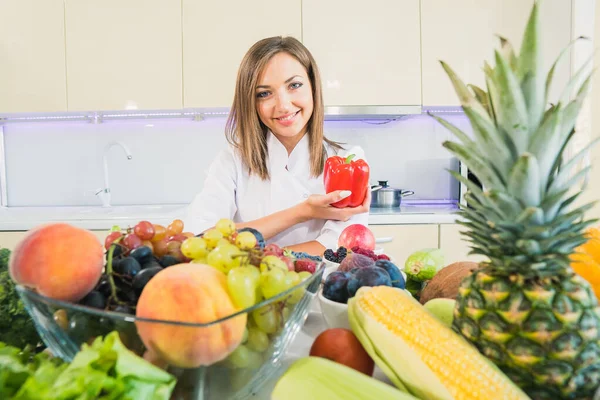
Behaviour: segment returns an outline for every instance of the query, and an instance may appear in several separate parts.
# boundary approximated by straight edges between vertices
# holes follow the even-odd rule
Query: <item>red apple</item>
[[[310,356],[322,357],[352,368],[369,376],[372,376],[374,369],[374,362],[355,335],[351,330],[340,328],[332,328],[324,331],[318,335],[310,349]]]
[[[344,246],[347,249],[351,249],[356,246],[364,249],[373,250],[375,249],[375,237],[371,230],[367,226],[360,224],[352,224],[345,228],[342,232],[338,240],[338,247]]]

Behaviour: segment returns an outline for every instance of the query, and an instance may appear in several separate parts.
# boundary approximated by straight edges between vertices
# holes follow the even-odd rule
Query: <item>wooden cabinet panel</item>
[[[447,265],[458,261],[468,261],[479,262],[487,259],[486,257],[478,255],[469,255],[470,245],[459,232],[468,229],[458,224],[442,224],[440,227],[440,248],[444,254],[445,260]]]
[[[0,113],[37,112],[58,112],[67,110],[67,96],[65,59],[64,5],[62,0],[6,0],[0,2],[0,13],[2,20],[0,27]]]
[[[183,0],[183,50],[184,102],[185,107],[231,107],[238,68],[243,56],[254,43],[261,39],[274,36],[292,36],[300,40],[302,35],[301,8],[301,0],[278,1],[274,0],[258,0],[254,1],[234,0],[226,0],[203,2],[192,0]]]
[[[376,237],[380,239],[387,238],[391,238],[391,242],[377,244],[378,247],[382,247],[385,254],[391,257],[400,268],[403,268],[405,262],[409,255],[418,250],[426,248],[438,248],[438,224],[424,224],[422,225],[370,225],[369,227]]]
[[[440,64],[440,60],[446,62],[465,83],[472,83],[484,88],[483,62],[487,61],[494,66],[494,50],[499,48],[498,34],[509,40],[518,53],[522,37],[534,0],[422,0],[421,5],[422,62],[423,106],[458,106],[459,102],[449,79]],[[540,17],[542,35],[542,50],[544,54],[544,63],[547,71],[561,51],[571,40],[571,0],[546,0],[541,2]],[[555,72],[554,82],[550,100],[557,99],[570,74],[569,60],[566,56]]]
[[[66,40],[69,110],[94,110],[157,109],[182,108],[182,72],[181,3],[169,0],[66,0]]]
[[[314,56],[319,66],[323,85],[325,105],[333,106],[356,105],[421,105],[420,17],[418,0],[374,0],[366,2],[362,0],[302,0],[302,11],[303,42]]]

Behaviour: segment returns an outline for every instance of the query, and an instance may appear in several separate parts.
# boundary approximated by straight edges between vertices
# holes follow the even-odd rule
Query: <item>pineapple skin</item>
[[[474,345],[533,399],[591,399],[600,385],[600,308],[590,285],[577,274],[542,278],[526,278],[518,274],[505,275],[496,273],[494,265],[484,265],[461,283],[454,312],[453,329]]]

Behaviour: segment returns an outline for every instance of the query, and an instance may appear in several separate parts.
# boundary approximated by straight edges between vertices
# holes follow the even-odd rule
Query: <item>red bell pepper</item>
[[[333,156],[328,158],[325,163],[324,170],[324,182],[326,194],[338,190],[350,190],[353,194],[331,205],[339,208],[350,207],[355,207],[361,205],[365,198],[368,188],[370,169],[368,164],[362,159],[351,161],[356,156],[353,154],[345,158],[338,156]]]

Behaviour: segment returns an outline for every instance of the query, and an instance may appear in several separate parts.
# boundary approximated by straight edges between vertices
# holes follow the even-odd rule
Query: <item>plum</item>
[[[365,286],[375,287],[376,286],[388,286],[392,287],[392,282],[390,276],[386,270],[379,267],[373,266],[359,269],[348,281],[347,286],[347,293],[349,298],[354,296],[359,288]]]
[[[375,266],[382,268],[386,270],[390,276],[392,284],[392,286],[397,288],[404,289],[406,283],[404,277],[397,266],[389,260],[382,259],[375,262]]]
[[[348,272],[356,268],[363,269],[361,268],[371,267],[375,265],[375,261],[369,257],[359,254],[354,253],[350,253],[343,260],[338,268],[338,271]]]
[[[329,300],[341,303],[347,303],[348,297],[347,284],[349,280],[352,276],[350,273],[341,271],[335,271],[328,275],[323,286],[323,296]]]

